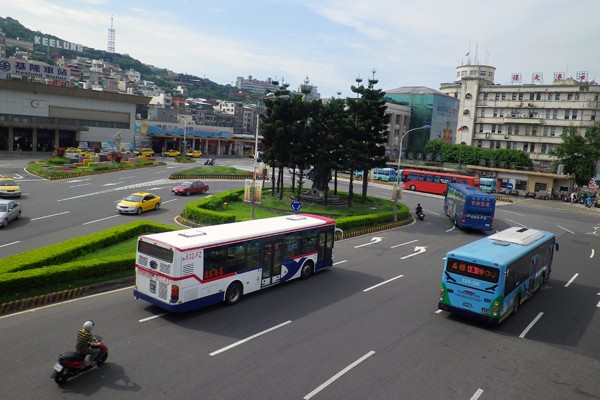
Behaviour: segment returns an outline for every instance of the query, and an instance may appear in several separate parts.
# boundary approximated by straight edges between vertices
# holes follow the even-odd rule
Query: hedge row
[[[236,222],[235,215],[224,211],[223,203],[238,202],[243,200],[244,189],[238,189],[222,192],[214,196],[202,198],[196,201],[187,204],[182,214],[183,217],[196,223],[202,225],[209,225],[222,224]]]
[[[176,230],[180,228],[164,224],[147,221],[137,221],[89,235],[68,240],[64,242],[33,250],[3,259],[0,268],[0,293],[17,292],[30,289],[43,288],[50,282],[54,284],[69,283],[74,280],[105,275],[130,269],[133,273],[133,267],[135,263],[135,255],[107,257],[82,261],[72,261],[79,257],[119,243],[143,234]]]

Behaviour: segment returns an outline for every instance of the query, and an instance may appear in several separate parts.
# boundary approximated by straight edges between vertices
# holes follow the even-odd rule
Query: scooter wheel
[[[96,365],[98,368],[102,366],[104,364],[108,357],[108,354],[104,354],[96,363]]]
[[[62,385],[66,383],[68,378],[64,370],[60,372],[54,377],[55,382],[59,385]]]

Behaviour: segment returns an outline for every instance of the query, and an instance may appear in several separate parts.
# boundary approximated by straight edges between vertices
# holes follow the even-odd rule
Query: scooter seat
[[[84,360],[85,356],[83,356],[76,352],[67,352],[60,354],[59,358],[60,360],[69,361],[79,361]]]

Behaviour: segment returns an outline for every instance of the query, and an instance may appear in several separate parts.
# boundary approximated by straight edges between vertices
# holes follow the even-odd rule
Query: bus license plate
[[[464,301],[463,306],[470,308],[472,307],[472,304],[465,302]]]
[[[61,372],[63,368],[63,366],[59,363],[58,362],[54,365],[53,369],[58,372]]]

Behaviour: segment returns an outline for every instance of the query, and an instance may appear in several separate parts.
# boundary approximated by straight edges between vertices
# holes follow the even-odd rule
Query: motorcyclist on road
[[[82,329],[77,332],[76,348],[76,352],[83,358],[86,365],[93,366],[95,363],[95,356],[100,350],[100,349],[91,345],[95,343],[91,332],[94,326],[94,322],[90,320],[84,322]]]
[[[416,209],[416,213],[417,215],[421,215],[423,212],[423,210],[420,204],[421,203],[418,203]]]

